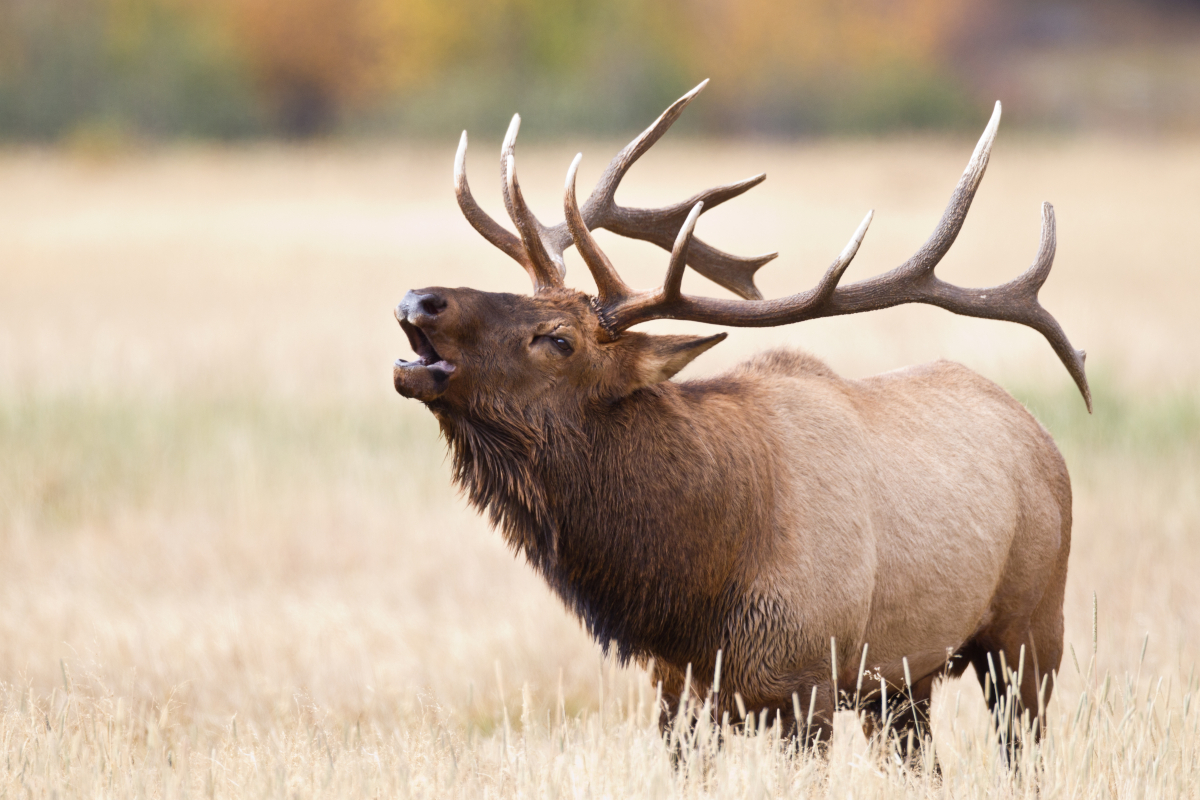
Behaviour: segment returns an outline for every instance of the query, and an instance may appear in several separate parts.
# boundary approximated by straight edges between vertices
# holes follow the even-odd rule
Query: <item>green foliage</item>
[[[886,8],[859,1],[839,10],[804,1],[780,17],[769,5],[716,2],[711,10],[689,0],[650,6],[625,0],[599,4],[573,0],[472,0],[451,4],[417,0],[302,0],[282,5],[268,0],[0,0],[0,139],[65,140],[104,150],[123,139],[188,137],[219,138],[277,133],[305,136],[341,130],[445,136],[467,127],[501,128],[515,109],[524,114],[527,137],[582,129],[596,135],[622,134],[643,125],[673,99],[706,76],[716,79],[702,110],[690,115],[684,125],[722,134],[794,135],[957,127],[977,121],[980,111],[931,51],[951,26],[918,2],[899,0]],[[936,0],[930,8],[957,8],[960,0]]]
[[[1200,395],[1193,391],[1139,392],[1129,386],[1121,387],[1108,376],[1102,373],[1091,377],[1094,414],[1088,415],[1074,387],[1050,394],[1033,390],[1013,389],[1014,393],[1050,431],[1065,451],[1073,451],[1085,456],[1103,454],[1125,458],[1142,457],[1153,459],[1169,455],[1200,458]]]
[[[104,5],[93,0],[1,0],[0,18],[8,29],[7,54],[0,64],[0,138],[47,140],[93,136],[96,131],[132,137],[190,136],[220,138],[256,133],[263,127],[247,75],[217,29],[166,4],[146,2]]]

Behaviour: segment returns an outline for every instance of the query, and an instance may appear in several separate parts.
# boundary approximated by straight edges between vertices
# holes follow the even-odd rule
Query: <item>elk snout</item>
[[[427,325],[446,310],[449,304],[447,299],[440,293],[435,290],[410,290],[405,296],[397,307],[395,313],[398,320],[407,321],[417,326]]]

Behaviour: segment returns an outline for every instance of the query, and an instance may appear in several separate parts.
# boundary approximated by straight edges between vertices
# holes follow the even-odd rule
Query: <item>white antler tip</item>
[[[691,236],[697,223],[699,217],[703,211],[704,205],[703,201],[699,201],[693,206],[680,231],[677,238],[677,244],[687,238]]]
[[[578,153],[574,158],[568,170],[568,171],[564,188],[568,191],[572,190],[575,184],[577,170],[582,159],[582,153]]]
[[[515,162],[512,154],[508,154],[505,161],[505,175],[507,187],[510,194],[513,193],[515,181]]]
[[[467,135],[465,130],[460,139],[459,145],[457,149],[454,161],[454,177],[456,184],[465,181],[465,159],[467,147]]]
[[[854,248],[856,249],[862,241],[873,219],[874,209],[868,211],[856,231],[852,240]]]
[[[838,257],[830,271],[830,275],[835,275],[839,277],[855,256],[865,236],[874,213],[873,209],[868,211],[866,215],[845,247]]]
[[[519,114],[514,114],[504,138],[503,147],[505,151],[510,150],[515,144],[515,140],[519,131],[521,121]]]
[[[672,105],[672,108],[687,104],[706,87],[710,80],[706,78],[684,95]]]
[[[997,100],[994,110],[984,131],[979,140],[965,171],[965,173],[979,172],[978,177],[982,177],[982,171],[990,155],[990,151],[996,136],[1001,116],[1001,105]]]
[[[996,101],[993,112],[990,118],[987,126],[987,130],[992,132],[993,134],[998,127],[1002,113],[1002,107],[1000,101]]]

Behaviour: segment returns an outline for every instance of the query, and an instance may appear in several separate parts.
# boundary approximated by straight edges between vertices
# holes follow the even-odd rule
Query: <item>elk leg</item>
[[[652,682],[657,686],[661,686],[661,702],[658,720],[660,734],[666,735],[677,720],[678,715],[686,680],[685,673],[659,660],[655,660],[650,671]]]
[[[893,696],[888,703],[892,721],[891,726],[897,740],[898,750],[903,760],[912,765],[918,765],[924,738],[930,735],[930,708],[933,684],[941,673],[933,673],[915,682],[911,688],[911,694],[907,691],[903,694]]]
[[[1032,723],[1035,739],[1039,734],[1039,684],[1041,676],[1041,652],[1032,636],[1032,626],[1026,625],[1007,629],[1002,635],[982,641],[978,638],[962,652],[970,661],[983,688],[1006,757],[1014,757],[1020,746],[1021,732],[1026,723]]]
[[[1027,648],[1033,659],[1033,672],[1034,683],[1028,687],[1022,686],[1023,700],[1029,709],[1034,726],[1034,735],[1039,738],[1044,731],[1045,722],[1040,713],[1050,699],[1062,658],[1064,629],[1063,610],[1066,576],[1066,557],[1064,552],[1050,585],[1031,617],[1028,634]]]
[[[869,738],[881,733],[895,737],[898,751],[904,760],[914,766],[919,765],[924,738],[930,735],[930,709],[933,686],[938,679],[953,672],[944,668],[924,675],[913,681],[911,688],[890,693],[886,700],[886,712],[878,689],[874,689],[860,698],[859,709],[863,716],[863,732]]]
[[[807,682],[797,689],[794,698],[790,698],[779,704],[783,723],[783,731],[790,732],[804,746],[824,752],[832,741],[833,727],[832,723],[835,710],[833,691],[828,679],[815,683],[816,693],[813,693],[814,684]],[[795,712],[797,704],[802,717],[796,719]]]
[[[1010,625],[999,631],[986,631],[975,637],[959,654],[973,665],[996,723],[1006,753],[1014,755],[1019,744],[1020,731],[1027,721],[1035,740],[1039,739],[1044,725],[1039,713],[1049,700],[1063,652],[1063,620],[1062,609],[1066,570],[1065,557],[1049,588],[1024,624]]]
[[[799,682],[788,682],[797,687],[792,695],[775,696],[770,699],[754,698],[742,702],[748,712],[753,712],[754,722],[770,728],[778,719],[781,735],[793,738],[802,746],[824,752],[831,740],[833,729],[832,722],[835,711],[832,688],[828,677],[815,679],[809,673]],[[730,719],[735,728],[746,726],[750,719],[743,720],[733,698],[725,696],[723,691],[716,714],[717,719],[726,711],[730,712]]]

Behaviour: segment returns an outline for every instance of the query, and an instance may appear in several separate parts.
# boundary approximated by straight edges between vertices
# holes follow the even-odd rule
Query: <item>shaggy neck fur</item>
[[[712,407],[731,401],[744,410],[735,385],[725,380],[679,384],[665,383],[633,393],[618,403],[589,405],[570,417],[533,418],[515,409],[475,408],[465,415],[434,408],[451,450],[456,480],[514,549],[521,551],[605,648],[614,643],[621,659],[655,656],[679,664],[706,664],[719,646],[721,622],[742,592],[738,563],[754,543],[746,540],[746,531],[761,530],[773,493],[767,458],[753,433],[753,420],[729,420],[729,409]],[[722,425],[713,426],[714,412],[723,416]]]

